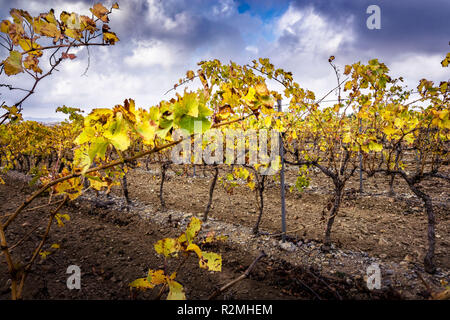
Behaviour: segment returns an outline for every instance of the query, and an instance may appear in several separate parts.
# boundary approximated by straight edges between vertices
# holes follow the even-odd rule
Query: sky
[[[146,108],[173,97],[175,91],[165,94],[189,70],[197,70],[199,61],[217,58],[226,64],[230,60],[243,65],[259,57],[269,58],[275,66],[292,72],[295,80],[304,88],[312,90],[318,98],[336,86],[335,74],[328,62],[330,55],[336,56],[335,63],[342,72],[346,64],[358,62],[367,63],[369,59],[377,58],[389,67],[391,76],[405,78],[404,84],[413,89],[423,77],[436,82],[450,80],[450,68],[442,68],[440,62],[450,50],[450,0],[384,0],[304,0],[300,1],[268,0],[118,0],[120,8],[111,14],[109,26],[121,40],[116,45],[108,47],[92,47],[89,51],[89,67],[87,73],[88,53],[86,48],[73,50],[78,58],[65,60],[55,73],[40,82],[35,92],[23,105],[23,116],[28,119],[65,117],[55,113],[56,107],[64,105],[79,108],[88,112],[95,107],[112,107],[128,98],[134,98],[137,106]],[[35,15],[54,8],[58,17],[62,10],[90,15],[89,9],[96,2],[84,0],[0,0],[0,19],[7,19],[11,8],[24,9]],[[371,5],[378,5],[380,9],[380,29],[369,29],[366,22],[371,15],[366,9]],[[22,93],[0,88],[0,101],[12,105],[20,99]],[[8,77],[2,73],[0,82],[16,86],[29,84],[24,77]],[[6,59],[7,50],[0,48],[0,60]],[[105,6],[110,7],[113,1],[104,1]],[[327,99],[335,98],[331,94]]]

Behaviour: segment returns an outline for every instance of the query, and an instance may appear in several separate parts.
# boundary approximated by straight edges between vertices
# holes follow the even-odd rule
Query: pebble
[[[385,280],[384,279],[383,284],[386,286],[391,286],[392,285],[392,281],[389,279]]]
[[[394,274],[394,270],[390,269],[389,269],[385,271],[385,274],[388,275],[393,275]]]
[[[280,248],[286,251],[292,252],[296,250],[296,248],[297,248],[295,244],[291,242],[282,242],[282,240],[280,240],[279,245]]]

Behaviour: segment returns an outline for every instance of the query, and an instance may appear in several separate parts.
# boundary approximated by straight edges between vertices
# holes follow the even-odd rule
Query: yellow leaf
[[[256,85],[255,84],[255,89],[256,93],[257,93],[262,96],[266,96],[269,95],[269,91],[265,83],[260,83]]]
[[[405,120],[399,117],[397,117],[394,121],[395,126],[398,128],[402,128],[405,122]]]
[[[12,23],[8,20],[3,20],[0,25],[0,31],[3,33],[8,33],[9,31],[9,27],[11,24]]]
[[[73,29],[66,29],[64,32],[67,36],[77,40],[80,40],[82,36],[82,35],[81,31]]]
[[[384,128],[383,127],[383,131],[382,129],[383,133],[384,133],[389,136],[390,136],[396,132],[396,129],[392,128],[394,127],[389,126]]]
[[[348,90],[352,90],[351,89],[353,85],[352,81],[348,81],[345,83],[344,90],[344,91]]]
[[[56,19],[54,15],[54,11],[52,8],[49,12],[49,13],[46,14],[45,18],[49,23],[54,24],[56,25],[57,23]]]
[[[198,245],[194,244],[190,243],[186,249],[186,251],[194,251],[200,259],[202,256],[202,252],[200,248],[199,249]]]
[[[253,87],[249,87],[247,95],[244,98],[245,101],[249,103],[250,103],[256,100],[255,97],[256,91]]]
[[[55,24],[49,23],[45,23],[44,21],[44,23],[40,29],[40,34],[46,36],[54,38],[54,41],[59,39],[61,33],[57,26]]]
[[[345,67],[344,74],[347,75],[351,72],[351,67],[352,69],[351,65],[346,65]]]
[[[201,220],[193,216],[190,222],[187,227],[186,231],[178,238],[179,243],[187,242],[190,244],[192,241],[197,235],[201,228],[201,224],[202,224]]]
[[[96,17],[101,19],[104,22],[108,22],[109,20],[107,16],[107,15],[109,12],[110,11],[101,4],[102,3],[96,3],[90,10]]]
[[[42,54],[43,54],[41,50],[37,50],[41,48],[41,46],[35,42],[31,42],[31,40],[29,39],[23,39],[23,38],[19,40],[19,44],[24,51],[28,51],[33,49],[37,49],[36,50],[30,51],[29,54],[38,56],[42,56]]]
[[[120,40],[114,32],[103,32],[103,39],[105,42],[105,43],[113,45],[118,41]]]
[[[372,151],[379,152],[383,150],[383,146],[381,144],[374,142],[370,142],[369,145],[369,150]]]
[[[163,270],[159,270],[153,271],[155,270],[149,270],[148,272],[147,281],[152,284],[155,285],[157,285],[165,283],[167,281],[167,277],[164,275],[164,271]]]
[[[105,182],[99,179],[89,179],[90,185],[93,188],[98,191],[100,191],[103,187],[107,187],[108,186],[108,182]]]
[[[187,78],[191,80],[194,79],[195,75],[195,74],[192,70],[188,70],[186,74]]]
[[[119,151],[123,151],[127,149],[131,143],[130,139],[128,135],[126,123],[120,115],[120,113],[117,114],[117,119],[110,124],[109,130],[104,133],[104,137],[111,141],[115,148],[119,150]]]
[[[130,283],[129,286],[132,287],[142,290],[144,290],[150,288],[154,288],[154,285],[148,282],[146,278],[139,278]]]
[[[154,246],[155,250],[158,254],[162,254],[166,257],[172,256],[176,256],[177,255],[179,250],[180,250],[180,246],[177,240],[178,239],[168,238],[164,238],[166,239],[159,240]]]
[[[43,258],[41,259],[45,259],[46,257],[52,253],[53,252],[47,251],[42,251],[42,249],[39,253],[39,255]]]
[[[56,214],[56,218],[57,217],[61,219],[65,219],[66,221],[70,221],[70,216],[67,214],[58,214],[60,213]]]
[[[409,144],[413,144],[415,140],[415,138],[413,134],[411,133],[408,134],[404,137],[405,141],[409,143]]]
[[[175,272],[173,272],[170,276],[170,277],[167,278],[171,280],[172,280],[176,278],[177,273]]]
[[[179,283],[173,280],[168,280],[169,289],[169,293],[167,297],[167,300],[186,300],[186,296],[185,295],[183,286]]]
[[[199,266],[202,268],[212,271],[219,271],[219,273],[222,269],[222,259],[221,255],[213,252],[203,252],[202,255],[201,259],[199,261]]]
[[[343,137],[342,142],[345,143],[350,143],[352,140],[351,134],[350,132],[346,132]]]
[[[16,51],[11,51],[9,57],[2,62],[4,69],[5,72],[8,76],[17,74],[23,72],[22,61],[22,55],[20,52]]]

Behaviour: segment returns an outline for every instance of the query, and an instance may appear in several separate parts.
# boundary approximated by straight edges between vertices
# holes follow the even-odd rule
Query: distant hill
[[[45,118],[33,117],[24,117],[24,120],[40,122],[40,123],[49,124],[53,124],[58,123],[64,120],[63,118],[49,117]]]

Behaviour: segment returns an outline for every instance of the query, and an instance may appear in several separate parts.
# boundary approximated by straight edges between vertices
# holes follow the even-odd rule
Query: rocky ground
[[[428,288],[435,292],[442,290],[450,279],[448,260],[448,210],[438,206],[438,272],[432,276],[424,272],[420,259],[421,252],[415,248],[415,242],[422,237],[423,218],[420,213],[420,203],[407,204],[408,194],[393,201],[358,197],[347,199],[350,205],[345,206],[333,234],[334,245],[329,253],[320,251],[320,232],[315,233],[320,225],[320,214],[309,213],[323,205],[326,194],[319,196],[314,190],[318,185],[313,184],[308,191],[299,197],[293,193],[288,195],[289,228],[298,230],[288,233],[287,242],[282,242],[279,233],[276,205],[270,198],[275,192],[267,192],[268,202],[259,237],[251,232],[255,215],[251,208],[253,197],[246,190],[229,195],[218,186],[209,221],[203,224],[201,236],[211,231],[228,237],[225,242],[212,245],[208,250],[223,254],[223,273],[209,273],[198,267],[198,262],[193,256],[176,277],[185,286],[188,299],[205,299],[216,288],[238,277],[263,250],[267,255],[257,265],[249,277],[218,298],[223,299],[424,299],[428,297]],[[59,243],[62,247],[36,264],[28,280],[25,299],[106,299],[153,298],[156,292],[131,293],[128,284],[135,279],[144,276],[149,268],[155,269],[162,266],[162,260],[154,252],[153,245],[157,240],[179,234],[193,216],[202,216],[204,202],[209,180],[205,178],[179,177],[174,173],[165,186],[167,211],[160,211],[157,194],[158,180],[150,173],[139,169],[129,173],[128,178],[132,204],[127,206],[118,188],[108,197],[102,194],[88,193],[62,209],[72,217],[63,228],[55,227],[48,244]],[[1,212],[9,212],[18,205],[31,190],[19,175],[12,173],[0,189]],[[11,229],[10,238],[11,243],[20,239],[36,224],[44,226],[45,208],[26,213]],[[65,269],[71,264],[81,265],[83,284],[80,291],[67,290]],[[381,269],[382,289],[370,291],[367,287],[367,266],[377,263]],[[13,252],[18,258],[27,259],[38,238],[36,234]],[[6,266],[3,262],[0,268],[0,298],[7,299],[9,292]],[[36,202],[36,206],[46,202],[43,197]],[[382,220],[372,228],[369,224]],[[390,231],[396,228],[404,233]]]

